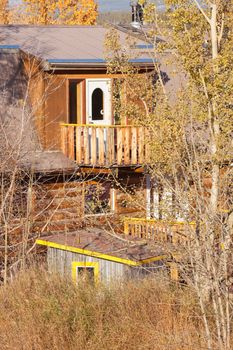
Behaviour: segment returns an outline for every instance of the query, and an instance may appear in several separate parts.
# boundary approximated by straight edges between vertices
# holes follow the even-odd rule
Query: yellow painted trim
[[[171,225],[196,225],[196,223],[194,222],[188,222],[190,223],[176,221],[172,222],[164,220],[151,219],[141,218],[130,218],[126,217],[122,220],[124,220],[124,222],[132,222],[153,223],[163,223]]]
[[[101,259],[107,260],[124,264],[131,266],[140,266],[144,264],[163,259],[165,259],[167,256],[164,255],[150,258],[136,262],[131,260],[120,258],[108,255],[79,248],[60,244],[54,242],[50,242],[43,240],[38,239],[37,241],[36,239],[36,244],[45,246],[62,250],[64,250],[72,252],[89,256]]]
[[[119,128],[134,127],[138,127],[140,126],[128,125],[110,125],[88,124],[74,124],[60,123],[60,126],[63,127],[67,127],[71,126],[76,127],[84,127],[101,128]]]
[[[94,279],[95,283],[98,283],[99,277],[99,263],[97,262],[78,262],[74,261],[76,262],[72,262],[72,279],[75,283],[79,282],[77,280],[77,267],[93,267],[94,269]]]

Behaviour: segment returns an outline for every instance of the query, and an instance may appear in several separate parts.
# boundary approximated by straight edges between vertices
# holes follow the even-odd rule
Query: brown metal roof
[[[66,60],[70,61],[75,60],[86,60],[88,64],[93,63],[101,63],[101,60],[104,60],[104,44],[106,33],[110,30],[102,26],[48,26],[6,25],[0,25],[0,46],[15,46],[28,53],[40,58],[45,61],[54,60]],[[126,40],[127,36],[125,33],[118,31],[123,45]]]
[[[101,255],[105,255],[104,259],[110,260],[116,258],[129,260],[135,262],[141,262],[145,260],[152,259],[159,260],[165,258],[167,251],[160,243],[140,241],[140,239],[127,236],[117,236],[98,228],[88,228],[71,233],[54,235],[53,236],[45,237],[41,240],[37,240],[37,244],[46,245],[59,249],[70,251],[72,251],[72,248],[80,250],[76,253],[98,257],[97,254],[101,254],[98,256],[102,259]]]

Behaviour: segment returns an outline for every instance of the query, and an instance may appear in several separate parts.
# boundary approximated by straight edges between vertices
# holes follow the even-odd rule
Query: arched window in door
[[[92,96],[92,120],[103,120],[104,114],[104,94],[102,90],[103,89],[97,88],[93,91]]]

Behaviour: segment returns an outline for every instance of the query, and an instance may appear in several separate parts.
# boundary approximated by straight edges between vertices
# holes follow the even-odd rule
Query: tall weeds
[[[56,350],[108,350],[112,349],[117,350],[192,350],[206,348],[198,308],[192,295],[189,290],[171,286],[161,278],[132,281],[112,286],[108,288],[100,285],[96,287],[84,284],[77,287],[69,280],[63,279],[56,275],[50,275],[42,270],[33,269],[18,276],[15,280],[5,287],[0,287],[0,349],[5,350],[44,350],[49,349]]]

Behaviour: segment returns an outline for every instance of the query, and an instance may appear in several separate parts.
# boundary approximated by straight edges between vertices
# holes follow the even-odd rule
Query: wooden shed
[[[153,243],[148,243],[140,240],[122,236],[118,237],[111,233],[107,233],[101,229],[92,228],[71,233],[54,235],[37,240],[37,244],[43,246],[47,246],[47,258],[48,268],[50,272],[54,271],[67,276],[71,276],[75,282],[87,275],[97,282],[109,283],[114,281],[139,277],[142,277],[151,273],[165,268],[167,256],[163,247]]]

